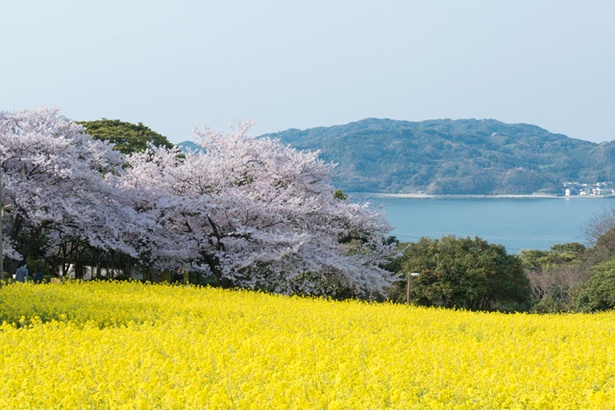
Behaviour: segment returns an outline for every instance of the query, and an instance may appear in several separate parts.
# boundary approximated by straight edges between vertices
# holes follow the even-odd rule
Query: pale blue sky
[[[65,116],[75,120],[117,119],[143,123],[176,143],[192,138],[192,127],[206,125],[222,130],[228,120],[254,119],[253,135],[295,128],[307,128],[343,124],[369,117],[416,121],[440,118],[492,118],[509,123],[529,123],[572,137],[598,142],[615,139],[615,0],[475,0],[374,1],[296,0],[281,1],[115,0],[0,0],[0,111],[58,105]]]

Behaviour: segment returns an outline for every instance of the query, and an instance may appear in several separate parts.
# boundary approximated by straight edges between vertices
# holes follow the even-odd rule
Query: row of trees
[[[284,293],[357,296],[367,298],[382,296],[392,277],[380,266],[396,250],[384,240],[390,228],[381,215],[367,206],[351,203],[336,193],[329,181],[334,175],[334,166],[320,160],[316,152],[301,152],[267,138],[254,139],[247,134],[251,123],[235,123],[226,134],[207,129],[194,132],[202,150],[182,154],[175,148],[149,146],[146,150],[123,154],[110,143],[92,138],[83,126],[63,117],[57,109],[40,109],[0,113],[0,169],[3,186],[2,207],[3,211],[4,255],[11,264],[26,257],[39,256],[55,267],[68,264],[120,266],[124,269],[159,270],[180,265],[211,275],[220,286],[252,288]]]
[[[334,166],[319,159],[317,152],[298,151],[271,139],[249,137],[250,123],[235,123],[226,134],[207,129],[194,131],[200,149],[182,154],[165,138],[140,124],[136,126],[116,120],[76,123],[59,114],[58,109],[42,109],[0,113],[0,162],[3,246],[5,259],[13,271],[18,260],[26,258],[64,273],[72,264],[81,276],[83,266],[114,269],[127,275],[136,270],[146,274],[188,265],[194,273],[209,276],[218,286],[250,288],[290,294],[393,299],[424,305],[482,310],[552,312],[570,310],[593,311],[615,307],[615,212],[598,217],[589,225],[591,249],[577,243],[554,246],[550,251],[522,251],[520,255],[508,255],[503,246],[490,244],[479,238],[456,238],[452,236],[401,244],[386,236],[390,229],[379,213],[364,205],[353,204],[329,183],[335,175]]]
[[[395,260],[396,269],[415,274],[401,279],[391,296],[399,301],[409,300],[415,304],[475,310],[528,311],[536,313],[591,312],[615,309],[615,208],[589,220],[587,227],[589,248],[579,243],[556,244],[549,251],[535,250],[522,250],[519,255],[508,255],[503,246],[490,244],[479,238],[456,238],[452,236],[445,236],[440,239],[423,238],[416,243],[400,244],[403,254]]]
[[[551,312],[573,311],[590,312],[615,308],[615,208],[590,218],[586,226],[587,247],[579,243],[571,243],[553,246],[549,251],[527,250],[521,252],[520,256],[524,264],[525,270],[532,286],[533,311],[542,313]]]

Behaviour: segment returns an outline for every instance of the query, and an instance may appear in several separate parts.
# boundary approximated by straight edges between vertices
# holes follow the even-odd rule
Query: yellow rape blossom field
[[[59,284],[10,284],[0,288],[0,409],[547,409],[611,409],[615,404],[615,313],[555,315],[480,313],[352,301],[342,302],[208,288],[143,284],[134,282],[71,282]]]

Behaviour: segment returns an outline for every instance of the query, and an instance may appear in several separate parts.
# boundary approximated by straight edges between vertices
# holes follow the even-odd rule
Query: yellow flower
[[[351,301],[341,302],[207,288],[169,286],[134,283],[74,282],[33,286],[19,283],[0,287],[0,409],[431,409],[607,409],[615,407],[615,313],[546,315],[480,313],[414,307],[392,304],[369,304]]]

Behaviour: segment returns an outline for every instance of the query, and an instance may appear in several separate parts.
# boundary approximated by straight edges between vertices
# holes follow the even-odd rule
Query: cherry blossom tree
[[[93,247],[105,250],[115,250],[134,255],[134,249],[124,241],[123,234],[133,226],[136,213],[129,207],[124,205],[109,177],[122,172],[123,156],[106,143],[94,140],[84,132],[84,128],[63,116],[54,108],[39,109],[0,113],[0,166],[3,177],[4,232],[7,237],[4,247],[8,258],[26,257],[43,238],[43,247],[49,255],[68,241],[79,240]]]
[[[235,123],[227,133],[196,129],[196,137],[203,149],[182,155],[177,149],[153,148],[125,157],[113,149],[110,144],[92,139],[81,126],[60,115],[57,109],[42,109],[0,113],[0,164],[4,187],[3,205],[5,209],[3,228],[9,240],[4,243],[5,255],[12,258],[23,257],[37,247],[49,257],[67,255],[80,248],[90,248],[92,255],[101,252],[132,257],[142,265],[160,269],[186,264],[213,275],[221,286],[243,287],[292,294],[374,297],[382,294],[390,279],[381,265],[394,250],[383,238],[391,229],[379,214],[366,205],[353,204],[338,194],[330,184],[335,166],[319,160],[317,152],[298,151],[269,138],[254,138],[248,135],[251,122]]]
[[[384,243],[384,235],[391,229],[380,215],[368,207],[337,198],[329,182],[333,175],[334,166],[319,159],[317,152],[301,152],[267,138],[254,138],[248,135],[251,122],[233,124],[229,133],[218,133],[208,129],[195,132],[203,151],[188,152],[182,160],[175,152],[158,149],[132,155],[123,187],[133,189],[134,207],[149,218],[156,230],[149,244],[140,251],[159,263],[172,265],[182,261],[190,261],[193,265],[213,274],[221,285],[253,288],[292,294],[335,294],[368,297],[381,294],[390,279],[380,265],[392,252],[392,248]]]

